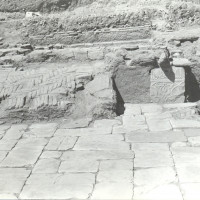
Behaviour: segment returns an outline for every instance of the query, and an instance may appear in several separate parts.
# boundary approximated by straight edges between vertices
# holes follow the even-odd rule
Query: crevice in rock
[[[124,114],[125,109],[124,105],[125,103],[122,97],[122,96],[119,91],[116,85],[115,80],[113,77],[113,88],[116,93],[116,114],[119,116],[123,114]]]

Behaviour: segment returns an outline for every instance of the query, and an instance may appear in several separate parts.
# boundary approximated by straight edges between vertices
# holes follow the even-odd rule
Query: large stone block
[[[185,98],[184,94],[185,92],[185,72],[183,68],[181,66],[180,68],[172,67],[171,70],[165,71],[165,72],[161,69],[156,69],[152,70],[151,75],[151,80],[150,93],[151,99],[153,102],[160,103],[180,103],[184,102]]]

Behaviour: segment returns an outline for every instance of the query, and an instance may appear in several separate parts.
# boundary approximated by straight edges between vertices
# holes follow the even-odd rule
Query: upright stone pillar
[[[184,68],[180,67],[173,67],[168,70],[169,71],[164,71],[160,68],[154,69],[151,72],[151,77],[150,94],[152,102],[157,103],[183,103],[185,99],[184,92],[185,94],[185,72]]]

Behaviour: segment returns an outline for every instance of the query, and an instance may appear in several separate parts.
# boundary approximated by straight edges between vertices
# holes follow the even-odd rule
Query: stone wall
[[[151,34],[149,26],[137,26],[139,27],[119,28],[112,29],[108,28],[103,30],[93,31],[87,31],[83,32],[75,31],[69,31],[57,32],[47,35],[29,35],[26,39],[28,42],[34,45],[44,45],[60,43],[68,45],[72,44],[81,43],[88,43],[113,41],[128,40],[133,40],[150,38]]]

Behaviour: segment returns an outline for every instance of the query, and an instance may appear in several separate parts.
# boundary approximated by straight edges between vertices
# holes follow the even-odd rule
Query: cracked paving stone
[[[20,139],[23,134],[24,134],[26,129],[27,129],[28,126],[23,124],[19,125],[12,125],[10,129],[8,129],[4,137],[3,138],[3,139],[12,140],[16,140]]]
[[[200,184],[200,163],[191,163],[189,164],[180,164],[176,165],[176,169],[178,174],[180,184],[181,183],[196,183],[194,182],[198,183],[199,182]]]
[[[77,140],[77,137],[73,137],[67,136],[68,137],[53,136],[55,137],[51,138],[48,144],[45,148],[47,150],[68,150],[73,148]]]
[[[87,199],[89,195],[92,191],[93,189],[93,185],[95,182],[95,174],[88,173],[84,173],[82,174],[63,174],[65,175],[57,174],[32,174],[28,180],[19,197],[22,199],[49,199],[47,200],[54,199]]]
[[[126,134],[126,140],[127,142],[138,143],[165,143],[178,142],[182,142],[187,141],[187,139],[182,131],[167,131],[163,132],[145,132],[147,133],[142,132]]]
[[[28,176],[30,175],[31,171],[23,168],[0,168],[0,197],[2,193],[3,194],[13,194],[20,193],[21,190]]]
[[[64,152],[62,156],[61,155],[61,160],[67,160],[65,161],[72,160],[79,160],[83,158],[85,158],[89,160],[106,160],[111,159],[109,160],[124,159],[133,159],[134,157],[134,153],[131,151],[123,151],[115,150],[117,151],[112,150],[106,151],[90,151],[84,150],[86,151],[68,151]]]
[[[25,134],[26,136],[39,137],[43,138],[44,137],[52,137],[54,135],[54,131],[55,132],[58,125],[59,124],[53,123],[48,123],[44,124],[33,124],[29,127],[29,131]]]
[[[60,160],[51,158],[49,159],[41,159],[38,161],[33,169],[33,173],[54,173],[58,172],[58,169],[60,164]]]
[[[1,140],[0,141],[0,151],[5,150],[9,151],[15,146],[18,141],[19,140],[11,140],[3,139]]]
[[[133,170],[133,161],[131,160],[104,160],[100,162],[100,165],[99,170],[101,171],[105,171],[120,170]]]
[[[134,171],[134,185],[136,186],[140,186],[147,185],[152,187],[152,189],[160,185],[169,184],[173,182],[177,182],[178,181],[176,175],[176,173],[172,167],[160,167],[158,168],[153,168],[143,169],[139,169]]]
[[[150,186],[145,186],[135,187],[134,190],[134,195],[133,200],[183,200],[182,195],[180,191],[178,186],[174,184],[167,184],[165,185],[158,185],[158,186],[153,188]]]
[[[173,160],[170,151],[161,151],[157,150],[159,151],[135,151],[134,167],[146,168],[149,167],[162,167],[173,166]]]
[[[185,184],[180,184],[181,190],[182,191],[184,200],[199,200],[200,194],[200,183],[183,183]]]
[[[95,186],[95,188],[91,198],[93,200],[104,200],[102,199],[109,200],[107,199],[112,200],[131,200],[133,195],[133,184],[131,183],[124,183],[126,182],[120,183],[112,183],[108,182],[110,183],[97,183]]]
[[[196,147],[179,147],[175,148],[171,148],[173,155],[174,160],[176,165],[180,164],[195,163],[200,163],[200,148]]]
[[[62,152],[56,151],[44,151],[40,157],[41,158],[60,158],[62,154]]]
[[[103,127],[99,128],[88,128],[72,129],[58,129],[55,134],[55,136],[59,136],[63,137],[68,136],[82,136],[99,135],[107,135],[112,133],[112,127]]]
[[[118,120],[110,119],[103,119],[101,120],[96,120],[94,123],[94,127],[96,128],[107,127],[111,127],[123,124]]]
[[[130,149],[129,144],[121,140],[125,139],[120,135],[98,135],[94,136],[94,135],[92,136],[84,136],[80,137],[74,148],[74,150],[128,150]]]
[[[147,119],[146,122],[147,120],[147,124],[148,126],[150,131],[167,131],[172,130],[172,127],[169,120],[157,119]]]
[[[200,129],[186,129],[182,130],[184,131],[186,137],[193,137],[200,136]]]

